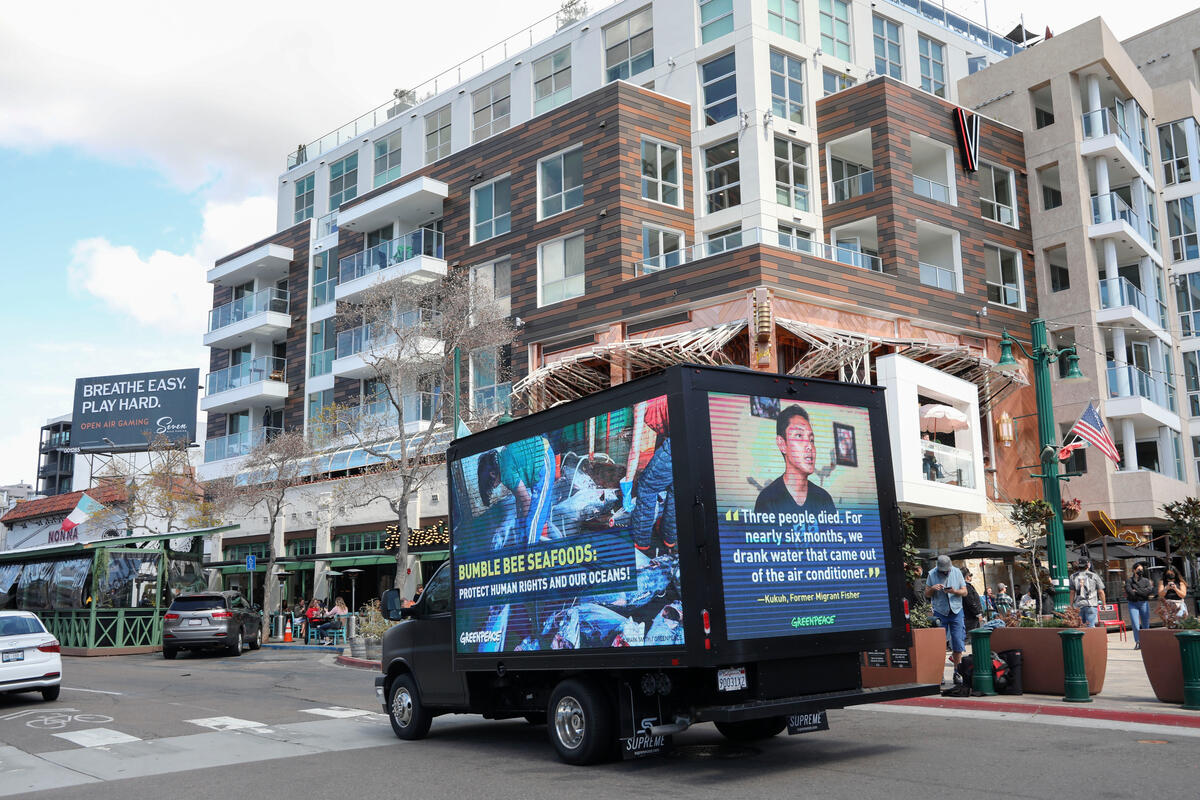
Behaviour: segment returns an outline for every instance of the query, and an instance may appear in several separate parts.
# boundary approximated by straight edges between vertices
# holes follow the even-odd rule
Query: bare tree
[[[459,428],[454,416],[453,392],[456,349],[460,355],[464,383],[472,356],[493,370],[493,386],[504,381],[502,351],[511,346],[515,334],[505,304],[496,300],[491,282],[472,280],[470,270],[457,270],[442,280],[421,284],[394,280],[371,287],[357,309],[362,325],[351,335],[373,377],[368,382],[374,392],[358,405],[335,404],[322,410],[317,427],[321,433],[313,440],[323,447],[351,447],[367,454],[362,480],[343,481],[335,491],[339,503],[359,507],[378,502],[386,503],[397,521],[396,588],[403,589],[407,571],[409,505],[444,466],[445,449]],[[468,427],[481,428],[500,415],[505,397],[498,397],[477,407],[462,406]]]
[[[314,450],[302,431],[286,431],[272,437],[267,437],[247,454],[241,469],[236,475],[209,483],[209,493],[218,515],[227,520],[238,514],[246,514],[260,507],[265,511],[268,523],[268,535],[269,547],[266,573],[264,609],[268,615],[278,612],[280,599],[278,582],[274,578],[276,561],[279,555],[276,545],[276,529],[282,516],[288,490],[307,481],[313,468]]]
[[[197,481],[186,449],[160,435],[150,440],[146,452],[128,458],[114,457],[95,476],[96,485],[119,483],[125,486],[126,496],[119,506],[106,509],[96,516],[96,525],[119,524],[127,530],[151,533],[164,533],[211,526],[213,522],[211,505],[206,501],[203,489]],[[145,455],[145,465],[139,465],[139,455]]]

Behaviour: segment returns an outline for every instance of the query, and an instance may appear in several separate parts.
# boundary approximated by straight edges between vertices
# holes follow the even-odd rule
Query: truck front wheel
[[[432,717],[421,701],[415,681],[410,674],[405,673],[397,677],[391,686],[388,708],[388,714],[391,725],[396,736],[406,740],[416,740],[424,738],[428,734],[432,721]]]
[[[561,681],[551,695],[547,709],[547,726],[550,739],[561,760],[572,765],[592,764],[603,760],[612,753],[614,732],[612,706],[601,689],[592,682],[573,678]]]
[[[716,722],[715,726],[721,734],[732,741],[747,742],[770,738],[780,733],[786,726],[786,718],[781,716],[732,722]]]

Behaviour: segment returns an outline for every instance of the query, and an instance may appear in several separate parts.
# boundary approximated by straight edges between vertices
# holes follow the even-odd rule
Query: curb
[[[376,671],[381,671],[381,662],[355,658],[343,655],[339,655],[335,659],[337,663],[345,666]]]
[[[344,648],[336,646],[306,645],[302,644],[287,644],[264,642],[260,645],[262,649],[293,651],[297,650],[304,651],[330,652],[341,653]]]
[[[1200,729],[1200,714],[1195,716],[1168,712],[1143,712],[1123,711],[1104,708],[1083,708],[1076,706],[1064,706],[1035,703],[1020,703],[1006,702],[1002,704],[979,699],[931,697],[888,701],[888,705],[950,709],[979,710],[1001,713],[1005,712],[1091,719],[1102,719],[1120,722],[1162,725]]]

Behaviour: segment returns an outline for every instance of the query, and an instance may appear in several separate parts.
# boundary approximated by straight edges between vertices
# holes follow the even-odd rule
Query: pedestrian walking
[[[1106,603],[1104,585],[1102,579],[1091,570],[1091,561],[1086,558],[1081,558],[1076,562],[1077,570],[1070,578],[1070,602],[1078,611],[1084,627],[1096,627],[1099,618],[1098,613],[1099,606]]]
[[[949,557],[945,555],[940,555],[934,570],[929,573],[924,594],[932,603],[933,613],[940,626],[946,629],[951,651],[951,661],[957,667],[961,659],[965,646],[965,624],[963,614],[963,599],[967,595],[966,582],[961,571],[953,565]]]
[[[1132,573],[1125,582],[1125,591],[1128,603],[1135,642],[1135,649],[1140,649],[1140,630],[1148,628],[1149,622],[1149,600],[1155,596],[1155,587],[1152,581],[1146,576],[1146,563],[1139,561],[1133,565]]]

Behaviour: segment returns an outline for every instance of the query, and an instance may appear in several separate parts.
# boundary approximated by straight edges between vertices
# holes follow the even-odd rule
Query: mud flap
[[[633,685],[626,681],[621,681],[618,685],[619,704],[618,741],[621,758],[627,760],[666,753],[672,747],[672,736],[651,735],[650,727],[674,721],[669,708],[662,695],[656,692],[648,695],[638,686]]]

